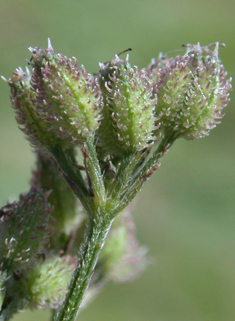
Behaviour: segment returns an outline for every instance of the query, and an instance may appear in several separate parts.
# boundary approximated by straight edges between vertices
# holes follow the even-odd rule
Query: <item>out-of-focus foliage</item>
[[[193,142],[178,141],[168,155],[164,157],[162,166],[144,188],[139,198],[135,213],[138,234],[141,242],[148,245],[152,263],[140,279],[131,284],[108,286],[92,305],[80,315],[80,320],[104,320],[122,320],[179,321],[224,321],[235,319],[235,206],[234,198],[235,188],[234,144],[235,96],[232,92],[231,102],[225,110],[226,115],[221,124],[207,138]],[[48,1],[24,0],[20,1],[4,0],[1,2],[0,19],[1,32],[0,37],[0,73],[9,79],[11,71],[24,63],[24,59],[32,54],[24,49],[30,46],[46,47],[47,36],[51,38],[53,46],[57,52],[61,51],[68,56],[77,56],[79,65],[84,64],[88,72],[97,72],[99,68],[97,62],[111,60],[115,54],[129,47],[133,48],[129,61],[143,68],[149,64],[152,57],[158,57],[159,50],[166,53],[186,43],[197,43],[199,40],[202,46],[215,41],[225,42],[228,46],[220,51],[220,57],[231,77],[235,75],[234,52],[235,54],[234,27],[235,2],[219,0],[212,1],[160,0],[93,1],[89,0]],[[20,193],[28,190],[28,182],[33,164],[34,157],[16,124],[10,105],[8,88],[4,82],[0,82],[1,99],[0,136],[1,155],[0,162],[0,206],[4,205],[9,197],[13,200]],[[34,313],[34,320],[50,319],[46,312]],[[32,320],[32,314],[25,313],[16,316],[14,320]]]

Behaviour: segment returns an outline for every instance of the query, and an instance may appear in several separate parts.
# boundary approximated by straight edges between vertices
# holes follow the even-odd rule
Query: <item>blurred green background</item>
[[[145,186],[140,196],[134,213],[139,241],[148,246],[152,263],[141,277],[134,282],[120,285],[110,284],[88,308],[81,313],[79,320],[85,320],[186,321],[235,321],[235,313],[235,153],[234,149],[235,137],[235,95],[232,91],[230,104],[226,109],[226,114],[221,125],[213,131],[209,137],[197,141],[189,142],[182,140],[177,141],[163,160],[162,165],[153,178]],[[131,63],[144,68],[161,50],[164,54],[175,49],[181,49],[182,44],[199,42],[203,45],[218,41],[227,43],[227,47],[220,50],[220,56],[230,76],[234,76],[235,70],[234,56],[235,52],[234,34],[235,30],[235,0],[201,0],[197,1],[179,0],[122,0],[116,1],[64,0],[0,0],[0,74],[8,78],[16,67],[26,65],[25,57],[30,59],[29,46],[47,47],[47,37],[50,37],[55,51],[78,58],[79,63],[84,64],[89,72],[98,72],[98,61],[104,62],[111,59],[117,53],[129,47],[133,48],[130,58]],[[27,191],[34,158],[31,148],[17,127],[10,104],[8,86],[1,80],[0,85],[1,96],[0,131],[1,156],[0,161],[0,205],[4,205],[8,199],[15,198],[20,192]],[[26,312],[16,315],[13,321],[26,320],[49,320],[49,314],[45,311]]]

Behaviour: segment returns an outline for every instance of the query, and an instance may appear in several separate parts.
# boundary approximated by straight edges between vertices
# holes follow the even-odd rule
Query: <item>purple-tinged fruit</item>
[[[128,60],[124,61],[117,55],[112,61],[100,65],[99,81],[103,95],[104,106],[103,111],[103,118],[98,133],[99,143],[107,154],[118,156],[124,154],[128,154],[144,148],[150,145],[155,138],[153,134],[155,127],[155,119],[154,114],[157,101],[156,95],[153,92],[153,82],[148,78],[144,72],[138,70],[136,66],[132,68]]]
[[[48,306],[53,309],[56,309],[62,302],[64,298],[67,288],[69,282],[76,265],[77,260],[75,257],[67,256],[59,257],[55,257],[46,259],[43,263],[36,266],[30,272],[26,277],[26,281],[25,282],[27,290],[27,294],[30,302],[30,308],[38,308],[43,309]]]
[[[229,91],[231,88],[231,79],[227,79],[227,75],[221,62],[218,57],[218,52],[219,42],[202,48],[200,44],[194,45],[186,45],[187,51],[185,55],[167,59],[156,64],[156,69],[153,65],[152,72],[148,67],[149,76],[156,81],[156,91],[158,94],[158,102],[156,112],[156,116],[158,120],[156,124],[160,129],[159,131],[165,135],[171,134],[177,137],[182,137],[188,140],[203,137],[209,134],[209,131],[219,124],[223,114],[222,115],[223,108],[229,103]],[[210,46],[215,46],[213,52]]]
[[[33,264],[44,254],[45,250],[48,245],[50,236],[52,232],[51,227],[51,214],[53,210],[51,206],[47,202],[48,193],[44,195],[42,191],[35,191],[31,190],[30,192],[24,195],[22,194],[19,201],[7,205],[0,209],[0,260],[2,263],[3,270],[14,272],[14,271],[32,267]]]
[[[24,74],[21,69],[17,69],[13,74],[11,79],[7,81],[12,89],[12,103],[16,113],[18,122],[34,146],[45,147],[49,149],[57,145],[68,148],[72,146],[81,144],[86,141],[91,134],[99,127],[100,113],[102,106],[101,95],[98,81],[94,79],[93,75],[87,73],[83,65],[80,71],[76,58],[70,59],[60,54],[55,54],[49,40],[47,49],[33,48],[29,48],[32,53],[32,57],[28,63],[33,67],[31,76],[28,71]]]

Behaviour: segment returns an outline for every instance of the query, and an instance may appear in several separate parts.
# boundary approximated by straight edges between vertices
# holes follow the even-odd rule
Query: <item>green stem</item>
[[[92,135],[87,141],[84,146],[83,148],[83,152],[86,166],[86,169],[90,179],[92,187],[92,191],[94,194],[94,201],[96,206],[103,207],[101,206],[105,204],[106,199],[106,195],[104,183],[103,178],[100,167],[99,161],[97,157],[96,149],[94,143],[94,138]]]
[[[87,199],[91,197],[91,196],[87,187],[84,181],[79,169],[75,166],[74,161],[74,155],[69,151],[65,151],[65,152],[58,146],[57,146],[53,149],[51,149],[51,153],[52,153],[59,166],[60,167],[64,177],[69,185],[71,187],[75,194],[79,199],[84,207],[87,211],[90,211],[90,205],[89,207],[90,202]]]
[[[152,168],[155,166],[169,149],[172,144],[173,144],[177,137],[173,136],[175,135],[169,134],[171,135],[166,136],[159,145],[157,149],[153,152],[153,154],[147,161],[144,165],[141,170],[139,170],[133,178],[131,182],[131,185],[134,185],[139,179],[146,178],[145,180],[149,178],[151,175]],[[130,183],[128,188],[130,189]]]
[[[84,237],[84,241],[80,249],[77,266],[74,272],[66,297],[60,310],[55,316],[54,321],[75,321],[77,317],[83,298],[84,294],[88,287],[96,265],[101,250],[104,244],[105,240],[113,221],[114,213],[113,204],[108,204],[106,200],[105,188],[94,144],[93,136],[84,144],[83,152],[85,160],[86,169],[90,179],[93,195],[92,205],[85,204],[89,201],[84,194],[88,189],[84,193],[82,184],[83,180],[79,177],[69,165],[69,160],[66,164],[66,157],[63,159],[64,153],[57,153],[56,158],[62,169],[73,181],[78,180],[78,187],[83,196],[78,198],[84,198],[85,207],[90,215],[88,215],[89,219],[89,223]],[[144,183],[156,168],[156,164],[164,154],[175,139],[168,136],[162,142],[147,162],[134,174],[134,171],[138,163],[141,159],[141,155],[137,155],[128,161],[127,167],[123,171],[119,171],[120,176],[123,180],[122,184],[119,180],[114,186],[114,192],[117,201],[118,198],[121,204],[116,207],[120,210],[119,206],[127,205],[133,197],[137,194]],[[124,188],[121,184],[128,185],[128,188]],[[125,175],[129,176],[126,179]]]
[[[138,193],[141,189],[144,184],[159,166],[160,160],[168,150],[173,143],[178,138],[173,135],[167,135],[162,141],[155,152],[153,154],[146,162],[141,169],[137,170],[136,174],[127,182],[126,186],[123,186],[122,190],[120,191],[118,196],[119,200],[119,205],[115,208],[115,212],[119,212],[129,204]]]
[[[88,227],[83,246],[80,255],[77,266],[75,270],[64,302],[61,309],[53,321],[75,321],[79,311],[82,301],[85,292],[88,287],[96,265],[100,252],[103,246],[108,232],[112,224],[112,219],[106,215],[104,219],[99,217],[93,220]]]
[[[133,171],[138,163],[144,156],[146,152],[146,148],[144,150],[136,152],[135,154],[128,155],[127,157],[123,158],[117,172],[115,179],[109,187],[108,192],[109,192],[108,197],[113,198],[111,199],[116,199],[120,192],[120,190],[123,190],[128,183],[129,180],[133,172]]]

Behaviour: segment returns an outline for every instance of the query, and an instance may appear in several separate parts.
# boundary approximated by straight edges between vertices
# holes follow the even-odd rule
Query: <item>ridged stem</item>
[[[81,248],[77,266],[74,272],[66,297],[64,301],[61,309],[55,317],[53,321],[75,321],[77,317],[82,301],[84,294],[88,287],[96,265],[100,252],[104,244],[107,235],[109,231],[112,224],[112,219],[106,215],[105,218],[97,218],[90,222],[85,237],[82,249]]]
[[[64,151],[59,147],[61,146],[56,146],[55,148],[51,149],[51,152],[59,166],[65,179],[86,210],[90,212],[90,205],[89,207],[90,202],[88,200],[91,196],[87,187],[84,181],[79,169],[76,166],[76,165],[73,153],[70,151]]]

